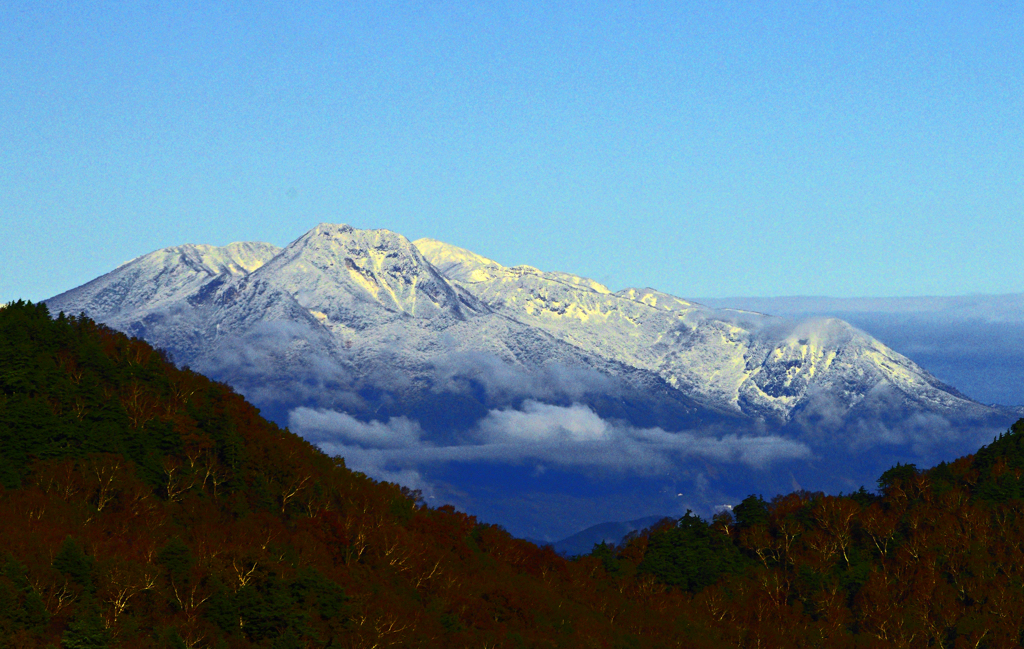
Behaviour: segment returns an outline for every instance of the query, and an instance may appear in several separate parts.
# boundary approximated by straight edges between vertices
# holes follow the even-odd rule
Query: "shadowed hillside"
[[[862,491],[845,498],[802,492],[765,501],[754,496],[709,523],[691,515],[636,534],[621,546],[597,545],[589,556],[570,561],[448,507],[428,508],[410,491],[357,474],[297,436],[269,422],[228,387],[174,366],[148,345],[81,318],[51,317],[44,306],[18,302],[0,310],[0,639],[0,646],[23,647],[723,647],[1017,646],[1021,638],[1024,529],[1024,421],[977,454],[924,472],[898,465],[880,477],[878,495]]]

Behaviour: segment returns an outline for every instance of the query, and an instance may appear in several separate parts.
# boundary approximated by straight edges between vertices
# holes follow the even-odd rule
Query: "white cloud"
[[[776,436],[716,435],[689,431],[669,432],[659,428],[639,428],[602,419],[588,407],[580,404],[565,407],[527,401],[520,410],[506,409],[492,410],[478,424],[465,444],[437,446],[423,439],[419,423],[402,417],[381,421],[361,422],[344,413],[304,408],[293,410],[290,416],[290,428],[319,445],[326,452],[343,456],[352,468],[380,477],[388,473],[430,463],[491,461],[516,464],[541,462],[548,465],[582,469],[599,468],[646,474],[668,474],[682,461],[690,459],[736,464],[762,469],[777,461],[810,458],[811,450],[803,443]]]
[[[404,417],[394,417],[385,422],[378,421],[362,422],[345,413],[321,409],[301,407],[293,410],[289,413],[289,427],[297,431],[310,441],[346,445],[354,444],[360,447],[373,449],[408,448],[418,445],[423,431],[417,422]]]
[[[492,410],[477,425],[481,438],[492,442],[511,441],[570,441],[575,442],[608,440],[610,435],[610,426],[589,408],[581,404],[563,407],[540,403],[529,399],[523,405],[521,410],[508,409]]]

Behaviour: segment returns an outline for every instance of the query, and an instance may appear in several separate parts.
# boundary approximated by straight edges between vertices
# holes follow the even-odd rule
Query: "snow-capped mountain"
[[[403,481],[534,538],[559,538],[599,521],[735,502],[752,491],[768,493],[794,487],[855,489],[898,460],[920,462],[970,451],[1014,416],[972,401],[879,341],[839,319],[785,319],[749,311],[712,308],[646,288],[613,292],[591,279],[524,266],[507,266],[431,238],[412,242],[396,233],[323,223],[282,249],[264,243],[236,243],[223,247],[184,245],[143,255],[84,285],[47,300],[51,312],[81,313],[168,350],[175,360],[235,386],[268,415],[376,477]],[[589,496],[573,495],[584,482],[593,488]],[[542,497],[528,491],[546,484]],[[634,475],[626,483],[608,476]]]
[[[686,404],[718,413],[784,423],[827,403],[832,421],[872,406],[878,400],[938,414],[985,416],[986,410],[868,335],[837,319],[790,321],[753,312],[710,308],[650,289],[631,288],[615,292],[592,280],[561,272],[544,272],[528,266],[507,267],[466,250],[427,238],[413,242],[388,230],[358,230],[349,226],[321,224],[282,250],[264,243],[236,243],[223,247],[187,245],[160,250],[132,260],[98,279],[46,301],[51,309],[87,315],[168,349],[178,361],[238,383],[280,384],[282,372],[294,372],[310,383],[312,365],[317,371],[312,386],[327,384],[358,392],[369,387],[397,394],[429,390],[471,379],[500,392],[501,371],[528,377],[553,364],[649,390],[654,384]]]

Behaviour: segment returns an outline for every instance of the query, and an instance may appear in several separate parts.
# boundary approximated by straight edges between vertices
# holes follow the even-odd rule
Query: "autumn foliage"
[[[372,480],[266,420],[230,388],[170,363],[158,350],[80,317],[51,317],[43,306],[19,302],[0,311],[0,646],[21,647],[938,647],[1020,647],[1024,603],[1024,421],[976,455],[924,471],[900,464],[881,477],[878,494],[862,490],[845,498],[804,492],[764,500],[754,496],[709,523],[691,514],[571,560],[447,507],[429,508],[405,488]]]

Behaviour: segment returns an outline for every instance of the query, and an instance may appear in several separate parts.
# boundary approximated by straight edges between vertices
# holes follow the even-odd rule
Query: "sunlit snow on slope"
[[[938,407],[956,408],[967,404],[920,369],[868,336],[835,319],[789,322],[754,312],[735,310],[715,310],[650,289],[626,289],[613,294],[594,281],[563,273],[548,273],[521,267],[508,268],[466,250],[424,238],[414,243],[431,263],[443,270],[447,278],[502,314],[529,324],[591,354],[626,362],[630,366],[657,373],[663,380],[709,407],[786,421],[812,388],[832,386],[840,374],[846,384],[854,377],[859,387],[844,396],[850,409],[861,402],[862,385],[887,382]]]

